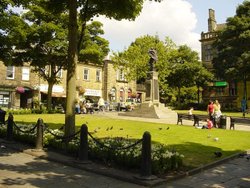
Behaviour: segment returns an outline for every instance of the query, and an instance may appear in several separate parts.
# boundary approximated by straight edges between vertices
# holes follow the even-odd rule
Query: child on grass
[[[211,129],[213,127],[213,123],[212,120],[208,119],[207,120],[207,125],[205,125],[201,128],[204,129]]]

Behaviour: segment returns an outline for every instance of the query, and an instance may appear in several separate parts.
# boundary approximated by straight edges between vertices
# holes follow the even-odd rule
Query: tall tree
[[[211,80],[212,78],[212,74],[207,71],[199,61],[199,58],[197,52],[193,51],[188,47],[184,45],[178,48],[169,61],[171,65],[171,69],[170,74],[165,77],[165,79],[169,86],[177,89],[178,96],[177,99],[177,106],[180,107],[181,101],[181,89],[185,87],[189,87],[196,86],[199,93],[199,87],[205,85],[207,81]],[[199,94],[198,92],[198,96],[199,98]]]
[[[24,42],[25,36],[24,32],[22,30],[23,27],[25,27],[25,23],[22,21],[17,13],[13,12],[12,8],[14,7],[18,7],[19,5],[19,1],[17,0],[4,0],[0,2],[0,48],[1,52],[0,56],[0,60],[10,59],[11,55],[10,51],[13,49],[13,46],[16,46],[19,41]],[[20,4],[22,1],[24,4],[25,0],[20,0]],[[11,27],[15,25],[19,26],[14,28]]]
[[[170,97],[172,92],[167,86],[165,82],[165,76],[169,74],[170,70],[168,60],[171,55],[172,51],[176,48],[176,46],[171,39],[167,38],[164,42],[159,40],[158,36],[151,36],[147,35],[138,38],[133,42],[131,44],[128,48],[122,52],[112,54],[114,55],[112,60],[114,61],[115,68],[123,68],[127,80],[137,80],[137,84],[142,84],[146,80],[147,74],[149,70],[149,61],[150,57],[148,52],[151,48],[155,49],[157,53],[158,59],[155,64],[155,68],[159,71],[159,78],[160,96],[162,101]]]
[[[6,16],[5,22],[6,26],[3,30],[6,34],[4,36],[6,40],[2,42],[6,52],[2,53],[5,64],[12,65],[22,66],[24,62],[29,62],[32,67],[32,71],[36,72],[40,77],[48,83],[47,108],[49,110],[51,109],[52,99],[52,91],[53,85],[59,83],[61,79],[58,73],[64,68],[66,70],[67,57],[68,37],[67,33],[68,29],[68,20],[67,13],[51,13],[48,8],[48,4],[42,0],[40,0],[26,4],[26,10],[22,17],[16,14]],[[93,22],[88,24],[85,30],[86,35],[83,46],[81,44],[80,55],[80,60],[85,61],[89,61],[100,64],[105,56],[108,52],[108,41],[100,37],[104,32],[102,29],[102,24],[99,22]],[[19,38],[22,40],[17,40]]]
[[[180,105],[181,93],[181,89],[185,87],[190,87],[197,86],[197,90],[207,84],[212,78],[212,74],[205,69],[199,61],[198,54],[186,46],[177,47],[170,38],[166,37],[165,41],[160,41],[157,36],[147,36],[138,37],[124,52],[115,53],[113,60],[116,68],[122,67],[126,74],[126,78],[129,80],[134,79],[140,82],[145,81],[149,68],[148,64],[149,60],[149,56],[148,52],[150,48],[154,48],[157,52],[158,59],[155,65],[156,70],[158,71],[160,94],[161,101],[168,102],[174,98],[177,98]],[[199,93],[197,92],[199,101]],[[177,89],[177,92],[174,90]]]
[[[218,34],[218,38],[214,45],[217,50],[217,54],[213,61],[214,68],[216,73],[219,77],[228,80],[226,81],[231,81],[232,79],[239,80],[244,82],[244,89],[245,93],[244,97],[246,97],[246,81],[250,79],[250,19],[250,1],[245,1],[237,7],[236,11],[236,15],[233,17],[229,17],[226,22],[226,26],[224,30],[223,30]]]
[[[159,40],[160,39],[156,36],[151,36],[148,35],[137,38],[134,42],[130,43],[132,44],[128,47],[128,49],[123,52],[113,53],[114,56],[112,60],[114,61],[115,68],[123,67],[124,70],[126,74],[126,79],[129,80],[138,80],[145,79],[149,70],[149,66],[148,65],[150,57],[148,53],[151,48],[154,48],[157,52],[158,59],[155,65],[156,69],[162,70],[162,65],[165,61],[166,51],[166,49],[163,42]]]
[[[79,53],[79,61],[82,62],[91,62],[97,64],[102,64],[103,62],[103,60],[108,53],[109,51],[109,42],[105,39],[100,36],[104,34],[104,30],[102,28],[103,24],[102,23],[97,21],[94,21],[92,22],[86,26],[85,32],[85,36],[80,46]]]
[[[9,16],[8,22],[9,21],[8,25],[5,29],[5,38],[9,40],[5,40],[5,46],[9,46],[6,53],[2,54],[4,55],[3,59],[6,65],[10,65],[22,66],[23,64],[28,62],[35,69],[31,69],[39,74],[38,75],[48,82],[48,90],[47,107],[49,111],[51,108],[52,91],[53,85],[60,82],[60,78],[56,74],[62,69],[66,62],[67,48],[67,24],[65,24],[65,16],[63,15],[58,16],[50,13],[46,11],[46,5],[41,1],[36,1],[36,4],[31,3],[26,7],[27,12],[21,16],[17,15],[13,16]]]
[[[129,1],[112,0],[108,1],[104,0],[69,0],[50,0],[52,8],[56,11],[65,11],[65,8],[68,8],[69,12],[69,49],[68,53],[67,82],[67,101],[66,106],[65,125],[65,135],[68,136],[74,132],[75,124],[75,115],[74,108],[76,80],[75,81],[76,66],[78,58],[79,47],[84,39],[84,32],[78,33],[77,30],[77,24],[78,18],[82,23],[82,31],[85,31],[86,22],[95,16],[101,15],[105,15],[106,17],[113,18],[118,20],[125,19],[133,20],[138,16],[142,8],[144,0],[127,0]],[[77,11],[79,11],[79,18],[77,15]],[[162,1],[158,0],[156,1]]]

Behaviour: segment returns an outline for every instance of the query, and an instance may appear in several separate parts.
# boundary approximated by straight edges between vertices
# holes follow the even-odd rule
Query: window
[[[10,93],[5,91],[0,91],[0,107],[8,107],[8,105],[10,101]]]
[[[97,82],[101,82],[101,70],[96,70],[96,80]]]
[[[125,77],[124,71],[120,69],[120,70],[117,71],[117,80],[121,81],[125,81],[126,80]]]
[[[14,75],[15,71],[14,66],[8,66],[7,69],[6,75],[7,79],[14,79]]]
[[[30,75],[30,71],[29,67],[23,67],[22,70],[22,80],[27,81],[29,80]]]
[[[89,69],[84,69],[83,76],[84,81],[85,80],[89,80]]]
[[[204,45],[204,50],[203,48],[204,52],[205,61],[212,61],[213,57],[213,50],[212,46],[208,44],[209,45]]]

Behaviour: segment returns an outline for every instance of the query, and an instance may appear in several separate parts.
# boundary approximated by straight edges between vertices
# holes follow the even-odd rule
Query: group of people
[[[213,101],[209,101],[209,103],[207,107],[207,110],[209,117],[208,117],[206,125],[201,126],[203,127],[199,127],[197,128],[210,129],[213,127],[214,127],[218,128],[220,125],[220,119],[222,115],[221,108],[221,106],[218,100]],[[193,109],[194,111],[193,107],[191,107],[188,112],[188,113],[190,117],[190,119],[192,118],[193,114]]]
[[[214,125],[211,127],[217,127],[217,128],[219,127],[220,119],[222,114],[221,110],[221,106],[219,102],[217,101],[219,100],[215,100],[215,102],[211,101],[209,101],[209,103],[207,107],[207,110],[209,117],[207,121],[212,121],[210,122]]]
[[[95,109],[99,111],[100,111],[104,112],[105,108],[105,103],[103,98],[102,97],[100,98],[99,99],[97,104],[93,104],[88,100],[82,101],[84,102],[80,101],[76,101],[75,106],[75,110],[76,114],[93,114]],[[97,106],[94,106],[95,105]]]

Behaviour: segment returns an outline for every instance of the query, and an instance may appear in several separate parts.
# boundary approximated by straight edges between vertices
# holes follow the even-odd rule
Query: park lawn
[[[152,141],[162,143],[167,145],[172,149],[174,149],[185,156],[184,159],[184,165],[190,169],[216,161],[219,159],[214,157],[214,152],[221,151],[224,157],[230,156],[230,155],[250,149],[250,131],[238,131],[219,129],[213,129],[209,130],[205,129],[197,129],[192,126],[171,125],[155,123],[136,121],[117,119],[106,117],[101,117],[94,115],[76,115],[76,125],[78,129],[82,124],[87,123],[89,132],[98,131],[93,135],[98,138],[107,137],[117,137],[134,138],[138,139],[142,138],[144,132],[147,131],[151,134]],[[30,123],[35,124],[39,117],[43,119],[44,123],[48,124],[50,128],[58,128],[62,126],[64,122],[65,116],[64,114],[32,114],[28,115],[14,115],[14,121],[17,122]],[[219,138],[219,140],[215,142],[214,138]]]

